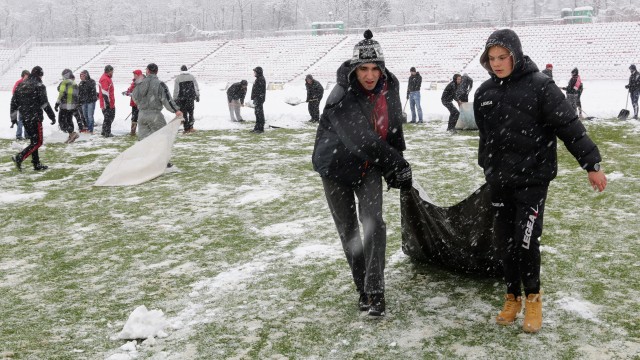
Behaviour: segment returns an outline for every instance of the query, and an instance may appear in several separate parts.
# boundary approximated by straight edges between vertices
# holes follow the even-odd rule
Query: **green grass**
[[[4,194],[33,194],[33,198],[14,202],[0,200],[2,219],[0,245],[0,353],[15,359],[102,359],[119,352],[123,341],[114,340],[129,315],[139,304],[164,311],[170,323],[167,337],[140,349],[140,358],[201,359],[331,359],[546,358],[551,359],[632,358],[640,356],[640,223],[637,219],[640,202],[640,144],[637,125],[610,121],[585,124],[604,156],[603,166],[611,181],[603,194],[593,193],[584,172],[561,144],[559,151],[559,176],[551,185],[546,209],[542,265],[545,324],[539,335],[524,335],[519,326],[499,327],[492,320],[502,304],[502,280],[455,274],[427,265],[414,263],[401,253],[399,197],[396,189],[385,193],[385,218],[388,229],[387,264],[387,318],[371,321],[356,310],[357,295],[318,178],[309,164],[315,132],[311,127],[297,130],[278,129],[257,137],[245,131],[203,131],[187,136],[179,135],[171,160],[179,170],[138,186],[122,188],[93,188],[92,184],[110,160],[134,142],[126,137],[71,144],[48,144],[40,156],[50,170],[34,173],[26,163],[23,173],[16,172],[8,159],[15,150],[9,140],[0,140],[0,169]],[[424,127],[406,127],[407,152],[416,179],[438,205],[453,205],[484,183],[476,161],[477,134],[469,131],[452,137],[445,135],[440,122],[433,122]],[[595,319],[587,319],[561,306],[568,298],[587,305]]]

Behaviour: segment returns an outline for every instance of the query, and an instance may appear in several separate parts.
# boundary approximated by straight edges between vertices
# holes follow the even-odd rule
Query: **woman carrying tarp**
[[[491,78],[483,83],[475,94],[474,111],[479,130],[479,144],[478,161],[491,188],[491,202],[495,215],[494,232],[498,246],[503,254],[503,268],[507,290],[504,307],[496,318],[497,324],[508,325],[514,322],[522,307],[522,287],[525,293],[525,315],[522,330],[533,333],[538,332],[542,325],[542,303],[540,287],[540,237],[542,232],[544,208],[549,184],[557,174],[557,137],[561,139],[569,151],[587,173],[589,181],[595,190],[604,191],[607,181],[604,173],[600,168],[601,157],[597,147],[588,136],[576,113],[553,80],[539,72],[534,62],[523,53],[520,41],[516,33],[509,29],[500,29],[490,35],[480,59],[481,64],[489,73]]]

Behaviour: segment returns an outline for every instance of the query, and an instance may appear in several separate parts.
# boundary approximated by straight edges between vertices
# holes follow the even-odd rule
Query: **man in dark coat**
[[[411,167],[401,153],[406,149],[402,127],[402,107],[399,92],[399,83],[396,77],[386,69],[381,46],[377,41],[372,40],[373,34],[367,29],[362,40],[355,46],[353,58],[343,63],[337,73],[337,83],[327,101],[318,127],[312,159],[314,170],[320,174],[328,204],[334,219],[359,297],[358,306],[361,311],[368,311],[369,316],[383,316],[385,312],[384,277],[386,242],[386,226],[382,216],[383,177],[390,187],[408,189],[412,186]],[[358,214],[363,225],[364,239],[360,237]],[[360,201],[356,207],[355,197]]]
[[[266,97],[266,80],[263,74],[263,69],[259,66],[253,69],[255,78],[256,78],[254,82],[251,95],[251,99],[254,105],[254,111],[256,119],[256,123],[254,129],[250,132],[255,133],[263,133],[264,129],[265,119],[263,105],[265,101]]]
[[[232,123],[233,122],[244,122],[241,115],[240,109],[244,104],[244,100],[246,95],[248,84],[247,80],[240,80],[242,81],[232,84],[226,91],[227,95],[229,110]]]
[[[542,233],[544,210],[549,183],[557,176],[557,138],[561,139],[583,169],[587,171],[589,182],[594,189],[602,191],[606,188],[606,177],[600,167],[601,158],[597,147],[588,136],[584,127],[560,90],[550,78],[540,73],[531,59],[523,54],[520,41],[516,33],[509,29],[500,29],[490,35],[480,59],[481,64],[489,73],[491,78],[482,84],[475,94],[474,111],[479,130],[478,162],[490,187],[492,205],[495,212],[494,232],[496,245],[503,254],[503,267],[507,291],[504,308],[495,319],[498,324],[508,325],[514,322],[522,306],[522,287],[525,293],[525,312],[523,331],[533,333],[539,331],[542,325],[542,300],[540,290],[540,237]]]
[[[575,67],[571,72],[571,77],[568,83],[568,87],[562,87],[562,90],[566,90],[566,97],[568,101],[574,110],[576,113],[579,107],[581,114],[581,108],[580,97],[583,90],[583,85],[581,79],[579,75],[579,70]]]
[[[181,65],[181,74],[178,75],[174,81],[174,91],[173,96],[176,103],[184,115],[184,133],[190,133],[195,131],[193,127],[195,121],[193,115],[195,106],[194,101],[199,103],[200,96],[198,83],[194,76],[187,72],[187,65]]]
[[[640,97],[640,73],[638,72],[635,64],[631,64],[629,68],[631,74],[629,79],[629,83],[625,86],[629,91],[634,111],[634,119],[638,119],[638,111],[639,113],[638,101]]]
[[[92,134],[94,130],[94,117],[96,101],[98,100],[98,94],[96,90],[96,82],[91,78],[89,73],[86,69],[80,72],[80,78],[81,80],[78,86],[79,90],[79,101],[81,106],[81,110],[87,126],[87,131]]]
[[[307,96],[306,101],[308,104],[308,110],[310,114],[311,118],[308,122],[319,122],[320,116],[320,109],[319,111],[320,102],[323,97],[324,89],[320,83],[316,80],[315,80],[311,74],[308,74],[305,79],[305,84],[307,92]]]
[[[17,116],[19,111],[22,118],[25,129],[29,135],[30,143],[26,148],[16,155],[11,157],[19,171],[21,168],[21,164],[27,157],[31,156],[34,170],[39,171],[49,168],[40,162],[38,151],[43,141],[43,131],[42,127],[43,115],[43,109],[50,119],[53,125],[56,121],[55,114],[49,103],[46,88],[41,79],[44,74],[41,66],[36,66],[32,70],[28,78],[19,85],[16,89],[11,100],[10,113],[12,123],[17,123]]]
[[[460,101],[458,98],[458,88],[461,81],[461,74],[454,74],[453,79],[446,87],[443,92],[441,99],[443,105],[449,110],[450,114],[447,129],[447,131],[451,132],[455,132],[455,126],[459,117],[460,113],[458,109],[453,105],[453,101],[460,103]]]
[[[410,106],[412,117],[411,123],[416,123],[416,108],[418,115],[418,123],[423,123],[423,114],[420,102],[420,92],[421,88],[422,78],[419,72],[417,72],[415,67],[410,67],[410,76],[408,81],[407,94],[407,98],[410,102]]]
[[[553,79],[553,65],[551,64],[546,64],[546,66],[544,70],[542,70],[542,74],[546,75],[547,76],[552,79]]]
[[[460,84],[459,85],[457,91],[458,99],[460,103],[464,102],[468,102],[468,97],[473,87],[473,79],[466,73],[462,75]]]

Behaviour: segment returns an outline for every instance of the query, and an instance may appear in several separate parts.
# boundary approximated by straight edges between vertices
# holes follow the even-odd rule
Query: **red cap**
[[[553,68],[553,65],[551,64],[546,64],[546,68]]]
[[[142,75],[142,71],[138,69],[139,70],[135,70],[134,69],[133,74],[138,76]]]

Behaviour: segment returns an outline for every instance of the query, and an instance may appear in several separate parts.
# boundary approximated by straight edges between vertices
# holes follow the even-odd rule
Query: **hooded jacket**
[[[536,64],[527,56],[523,55],[519,38],[511,29],[496,30],[489,38],[479,62],[488,70],[491,78],[484,82],[476,92],[474,100],[474,112],[480,135],[478,157],[478,164],[483,168],[487,183],[511,187],[519,187],[531,185],[547,185],[557,174],[557,138],[561,139],[569,151],[584,169],[592,171],[601,158],[597,147],[588,136],[585,129],[575,112],[553,80],[538,71]],[[491,70],[488,59],[488,49],[495,45],[502,46],[511,52],[514,65],[513,71],[508,77],[500,79]]]
[[[95,103],[98,99],[98,95],[96,89],[96,82],[90,77],[89,73],[85,69],[85,79],[80,81],[78,88],[79,88],[79,100],[81,104],[91,103]]]
[[[319,102],[323,98],[324,90],[324,89],[320,83],[320,82],[312,78],[309,78],[313,81],[309,85],[305,79],[305,86],[307,91],[307,95],[306,102],[308,102],[312,100],[316,100]]]
[[[74,110],[79,104],[79,91],[78,86],[73,79],[65,79],[59,84],[58,89],[58,95],[57,99],[56,104],[60,105],[60,108],[66,110]]]
[[[19,110],[22,121],[26,123],[29,122],[34,123],[43,121],[43,109],[51,120],[55,120],[55,114],[48,101],[46,87],[38,76],[32,74],[16,88],[16,90],[11,99],[10,114],[12,120],[17,120],[17,115]]]
[[[239,100],[241,104],[245,105],[244,104],[244,102],[247,90],[245,86],[244,88],[241,82],[238,82],[233,84],[228,88],[226,92],[227,94],[227,98],[229,103],[233,100]]]
[[[458,97],[458,85],[456,82],[456,76],[454,75],[452,80],[445,88],[441,97],[442,104],[443,103],[450,103],[454,100],[459,100]]]
[[[411,92],[420,91],[421,88],[422,78],[419,72],[415,72],[417,73],[414,75],[410,75],[408,82],[407,91],[407,98]]]
[[[131,96],[132,99],[135,103],[140,111],[154,111],[158,112],[162,111],[163,106],[169,111],[174,113],[180,109],[173,100],[168,88],[165,83],[159,80],[156,74],[149,74],[139,83],[135,87]]]
[[[629,81],[628,88],[630,92],[636,91],[640,91],[640,73],[636,70],[634,70],[631,74],[629,78]]]
[[[353,67],[348,60],[341,65],[337,72],[337,84],[333,89],[328,98],[318,126],[312,159],[313,167],[323,178],[328,178],[348,186],[358,187],[368,166],[378,166],[387,180],[394,177],[396,173],[410,165],[403,157],[402,152],[406,149],[402,127],[402,108],[399,92],[399,81],[390,71],[384,70],[389,91],[379,96],[386,96],[389,119],[389,126],[386,140],[376,133],[370,119],[373,111],[373,105],[362,92],[357,84],[356,73],[351,71]]]
[[[256,67],[254,70],[256,74],[256,78],[252,88],[251,97],[252,101],[257,104],[261,104],[265,102],[266,98],[266,80],[263,75],[263,69],[260,67]]]

